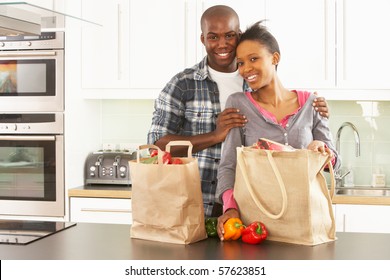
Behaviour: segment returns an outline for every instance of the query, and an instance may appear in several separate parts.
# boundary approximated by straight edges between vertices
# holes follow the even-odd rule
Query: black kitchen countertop
[[[0,260],[16,260],[20,259],[29,260],[35,259],[46,260],[84,260],[132,260],[219,260],[225,259],[252,260],[256,259],[265,260],[379,260],[390,260],[390,234],[368,233],[337,233],[337,241],[314,246],[297,245],[271,241],[265,241],[258,245],[245,244],[240,241],[221,242],[215,238],[211,238],[188,245],[180,245],[134,239],[130,238],[130,225],[78,223],[76,225],[26,245],[18,245],[0,244]]]

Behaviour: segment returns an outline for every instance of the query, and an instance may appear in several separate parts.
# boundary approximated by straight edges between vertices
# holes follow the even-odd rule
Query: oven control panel
[[[59,32],[44,32],[40,35],[32,36],[0,36],[0,50],[20,50],[39,49],[43,50],[50,49],[64,49],[64,36],[65,38],[64,32],[57,31]]]
[[[63,134],[63,113],[51,113],[47,114],[43,113],[30,113],[26,114],[8,113],[6,114],[0,114],[0,134]]]

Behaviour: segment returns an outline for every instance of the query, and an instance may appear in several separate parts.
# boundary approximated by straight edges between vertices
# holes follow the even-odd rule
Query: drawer
[[[131,224],[132,220],[131,199],[123,199],[101,198],[92,198],[70,197],[70,220],[73,222],[106,223],[119,224]]]

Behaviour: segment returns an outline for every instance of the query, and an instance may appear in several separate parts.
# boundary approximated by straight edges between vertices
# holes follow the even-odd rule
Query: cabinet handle
[[[122,59],[121,61],[122,53],[122,12],[121,5],[122,4],[118,3],[117,7],[118,23],[117,21],[118,27],[118,32],[117,36],[118,50],[117,60],[118,64],[118,80],[122,80]]]
[[[346,216],[347,215],[343,214],[343,232],[347,231],[346,230]]]
[[[104,212],[121,213],[132,213],[132,211],[131,210],[117,209],[107,209],[91,208],[81,208],[81,212]]]

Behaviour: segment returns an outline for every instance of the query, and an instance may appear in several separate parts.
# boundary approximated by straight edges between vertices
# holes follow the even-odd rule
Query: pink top
[[[291,90],[297,94],[299,106],[296,111],[290,114],[285,116],[279,123],[281,126],[285,127],[288,122],[288,121],[291,116],[296,114],[306,102],[309,97],[311,93],[306,91],[301,91]],[[276,115],[274,115],[263,108],[254,100],[251,94],[251,92],[245,92],[245,93],[248,98],[260,112],[263,115],[267,118],[275,122],[276,123],[278,123],[275,116]]]

